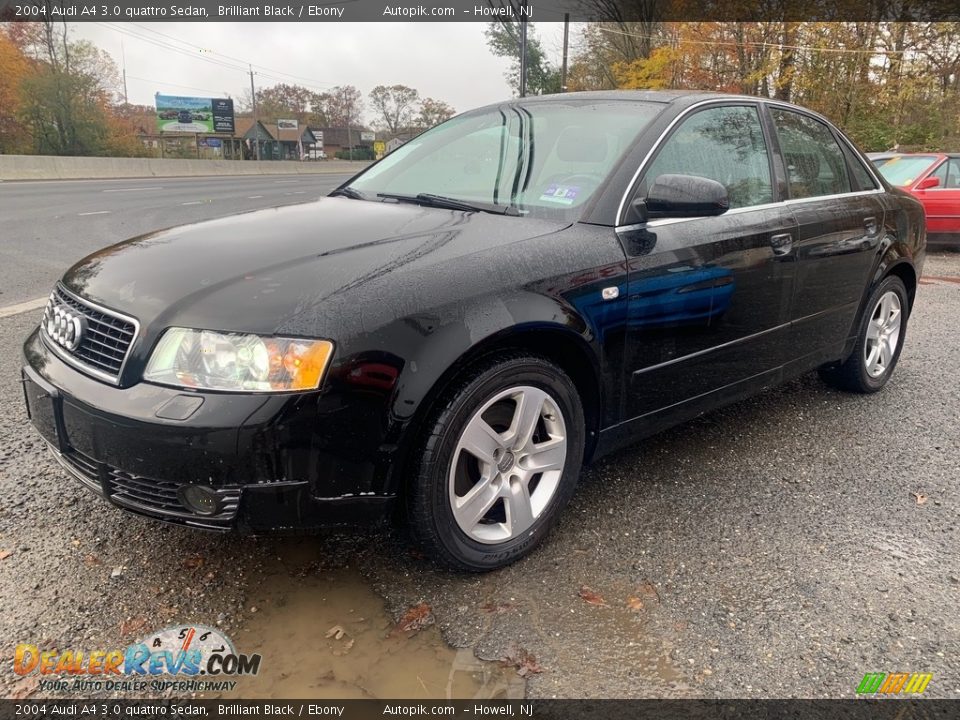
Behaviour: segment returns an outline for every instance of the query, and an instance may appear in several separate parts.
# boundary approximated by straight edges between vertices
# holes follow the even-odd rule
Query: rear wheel
[[[421,459],[407,497],[412,531],[426,551],[442,564],[459,570],[484,571],[502,567],[530,552],[541,541],[572,494],[582,465],[584,446],[584,419],[580,398],[570,379],[552,363],[537,357],[518,355],[489,360],[472,369],[446,393],[441,405],[428,422],[421,445]]]
[[[842,364],[820,368],[820,376],[831,385],[850,392],[871,393],[880,390],[888,381],[898,361],[904,342],[909,312],[909,302],[906,289],[901,279],[895,276],[888,276],[875,288],[866,305],[866,310],[861,318],[858,330],[857,343],[849,358]]]

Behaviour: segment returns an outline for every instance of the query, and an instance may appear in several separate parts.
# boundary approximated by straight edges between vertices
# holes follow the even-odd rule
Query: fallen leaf
[[[349,653],[355,643],[355,639],[351,638],[336,649],[331,653],[335,656],[343,656]]]
[[[346,632],[340,625],[335,625],[328,630],[325,635],[326,638],[333,638],[339,640],[345,636]]]
[[[488,602],[480,606],[480,610],[483,612],[493,614],[502,614],[508,612],[516,606],[511,602],[497,603]]]
[[[0,560],[3,560],[8,558],[13,554],[12,551],[9,551],[4,550],[0,551]]]
[[[72,541],[72,545],[76,547],[79,547],[81,543],[79,539],[75,539],[73,540]]]
[[[102,564],[98,557],[92,554],[89,554],[84,557],[83,562],[86,567],[93,567]]]
[[[508,651],[507,655],[501,659],[501,664],[506,667],[514,667],[520,677],[527,677],[528,675],[541,673],[545,670],[537,663],[535,656],[524,648],[514,645]]]
[[[147,621],[145,618],[139,617],[137,618],[129,618],[121,622],[119,630],[122,636],[133,635],[140,632],[142,630],[147,626]]]
[[[916,498],[916,505],[924,505],[927,501],[927,496],[919,492],[916,492],[911,494]]]
[[[202,567],[204,563],[204,559],[201,555],[196,554],[183,558],[182,564],[185,569],[196,569]]]
[[[34,694],[39,686],[39,681],[37,676],[28,676],[16,683],[10,693],[9,699],[16,700],[22,700],[27,698]]]
[[[602,596],[594,591],[590,587],[583,585],[579,591],[579,596],[586,602],[593,605],[605,607],[609,607]]]
[[[661,599],[659,593],[654,585],[649,580],[644,580],[638,587],[637,594],[641,596],[645,596],[656,599],[657,604],[661,604]]]
[[[400,619],[397,624],[397,629],[402,632],[417,632],[435,621],[431,608],[426,602],[422,602],[408,609]]]
[[[642,610],[644,606],[642,601],[639,597],[635,596],[630,596],[627,600],[626,604],[627,608],[631,610],[636,611]]]

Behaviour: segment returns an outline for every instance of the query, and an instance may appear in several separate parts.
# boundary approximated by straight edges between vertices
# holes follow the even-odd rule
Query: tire
[[[906,289],[901,279],[890,274],[880,282],[870,295],[858,324],[856,344],[850,356],[843,363],[821,367],[819,371],[821,378],[830,385],[845,391],[867,394],[879,391],[886,385],[896,366],[905,340],[910,307]]]
[[[573,493],[583,462],[585,427],[581,401],[575,386],[563,371],[543,358],[513,353],[485,359],[466,371],[443,396],[424,427],[419,447],[419,459],[406,496],[410,529],[423,551],[438,563],[454,570],[480,572],[501,568],[528,554],[543,540]]]

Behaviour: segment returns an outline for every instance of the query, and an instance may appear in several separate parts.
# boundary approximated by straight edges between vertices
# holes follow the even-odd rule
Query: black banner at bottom
[[[42,718],[117,720],[123,718],[292,718],[358,720],[412,718],[496,718],[548,720],[566,718],[581,720],[769,720],[784,718],[795,720],[934,720],[960,718],[960,700],[889,699],[824,700],[532,700],[528,701],[464,700],[436,701],[382,700],[149,700],[0,700],[0,719],[38,720]]]

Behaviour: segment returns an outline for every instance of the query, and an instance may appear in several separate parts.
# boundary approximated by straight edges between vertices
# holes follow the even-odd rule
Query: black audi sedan
[[[31,420],[70,474],[115,505],[149,517],[212,530],[295,532],[401,516],[429,555],[451,568],[480,571],[504,566],[541,542],[570,498],[584,463],[650,434],[812,370],[842,389],[871,394],[887,383],[900,355],[925,253],[925,219],[918,201],[888,185],[847,138],[821,116],[790,104],[752,97],[672,92],[603,92],[520,99],[467,112],[423,133],[317,202],[243,214],[149,234],[96,252],[69,269],[53,290],[41,324],[25,342],[24,390]]]

